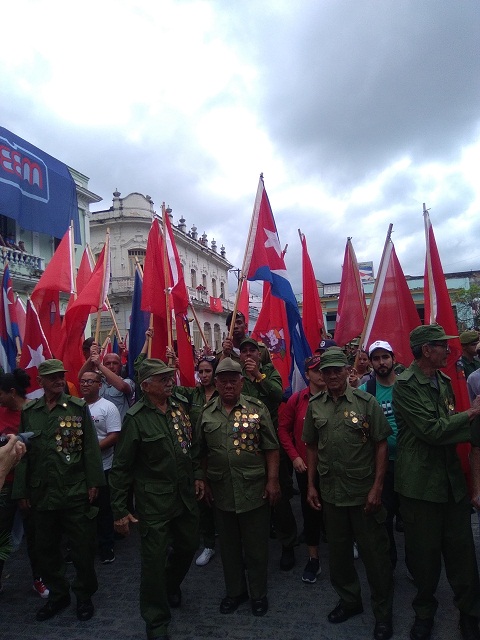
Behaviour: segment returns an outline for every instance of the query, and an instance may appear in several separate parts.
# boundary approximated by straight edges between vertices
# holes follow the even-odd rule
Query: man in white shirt
[[[110,503],[110,495],[108,479],[108,475],[113,463],[114,447],[118,439],[121,428],[121,420],[119,411],[113,403],[99,396],[102,380],[100,373],[89,371],[84,371],[80,378],[80,386],[82,395],[88,405],[93,423],[95,427],[102,455],[103,468],[105,473],[106,485],[100,488],[96,504],[99,508],[97,523],[97,528],[100,557],[102,564],[109,564],[115,560],[114,547],[114,539],[113,516]]]

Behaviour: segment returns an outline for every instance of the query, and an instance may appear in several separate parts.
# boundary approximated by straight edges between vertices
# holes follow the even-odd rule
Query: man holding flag
[[[474,543],[471,526],[471,509],[465,479],[456,450],[457,443],[468,442],[472,439],[472,422],[480,413],[480,397],[476,398],[468,410],[455,414],[455,399],[450,378],[439,370],[446,365],[449,352],[448,340],[459,336],[447,335],[440,324],[418,326],[410,334],[410,346],[415,359],[411,366],[398,377],[393,390],[393,406],[398,427],[395,489],[400,495],[400,507],[405,529],[405,547],[409,570],[413,576],[417,592],[413,602],[415,620],[410,632],[411,640],[429,640],[438,604],[435,595],[440,576],[442,555],[445,564],[446,574],[455,596],[454,601],[460,612],[459,627],[464,640],[480,640],[478,621],[480,614],[480,588]],[[480,498],[474,498],[476,507],[480,508]],[[478,485],[478,476],[473,483]]]

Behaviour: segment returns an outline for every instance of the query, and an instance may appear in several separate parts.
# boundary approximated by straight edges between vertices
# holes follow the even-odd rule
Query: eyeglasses
[[[85,386],[92,386],[93,384],[97,384],[101,383],[97,380],[87,379],[81,379],[80,381],[80,385]]]
[[[430,346],[434,347],[438,347],[448,350],[448,342],[446,341],[440,341],[438,342],[432,342],[426,343]]]

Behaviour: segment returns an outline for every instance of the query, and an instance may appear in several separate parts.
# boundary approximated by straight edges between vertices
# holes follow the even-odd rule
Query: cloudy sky
[[[346,239],[350,235],[359,261],[372,260],[377,269],[389,222],[394,224],[393,240],[405,273],[415,275],[423,273],[424,245],[422,202],[427,203],[445,272],[480,269],[480,3],[476,0],[90,0],[77,3],[53,0],[27,0],[3,4],[0,55],[0,124],[90,177],[90,188],[104,199],[95,209],[109,208],[115,187],[125,196],[134,190],[152,196],[158,211],[163,200],[172,206],[175,224],[181,216],[227,249],[227,258],[236,266],[241,266],[259,175],[263,171],[282,246],[288,244],[286,261],[296,293],[301,289],[301,256],[297,228],[305,233],[316,276],[324,282],[339,281]]]

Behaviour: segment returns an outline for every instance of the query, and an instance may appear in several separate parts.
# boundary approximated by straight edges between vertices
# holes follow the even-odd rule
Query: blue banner
[[[66,165],[0,126],[0,214],[16,220],[23,228],[60,238],[65,234],[72,219],[74,223],[75,243],[81,243],[76,190],[74,181]]]

